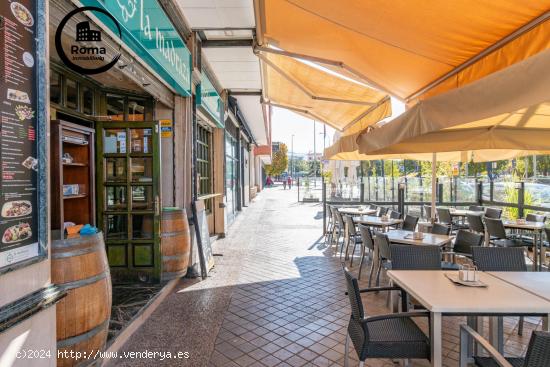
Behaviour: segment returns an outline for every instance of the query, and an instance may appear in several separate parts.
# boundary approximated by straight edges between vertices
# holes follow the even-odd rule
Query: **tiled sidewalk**
[[[116,364],[124,366],[242,366],[342,366],[346,325],[349,317],[349,302],[344,293],[343,276],[338,258],[331,255],[332,250],[326,248],[321,237],[321,204],[296,204],[296,191],[284,191],[280,186],[263,191],[256,201],[240,215],[225,239],[217,242],[214,249],[217,264],[210,277],[202,282],[182,280],[178,291],[168,297],[124,347],[124,351],[188,351],[191,357],[186,361],[133,360]],[[458,326],[463,320],[459,318],[444,318],[444,353],[446,366],[456,366],[458,357]],[[515,331],[516,320],[510,319],[505,324],[507,335],[506,351],[515,354],[521,354],[538,319],[527,319],[523,337],[518,337]],[[364,299],[368,314],[387,313],[386,298],[383,294],[371,294]],[[387,360],[368,360],[368,366],[393,366],[394,362]],[[414,365],[425,366],[429,363],[414,361]],[[352,366],[357,364],[356,358],[352,355]]]

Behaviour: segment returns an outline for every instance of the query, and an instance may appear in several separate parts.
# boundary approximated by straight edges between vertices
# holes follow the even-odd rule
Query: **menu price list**
[[[0,4],[0,102],[0,255],[0,269],[39,255],[38,248],[38,215],[37,174],[38,168],[36,135],[37,117],[36,72],[35,65],[36,53],[35,38],[36,0],[1,1]]]

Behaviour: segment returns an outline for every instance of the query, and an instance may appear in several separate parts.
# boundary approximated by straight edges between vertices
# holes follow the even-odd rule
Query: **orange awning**
[[[550,20],[550,0],[527,0],[519,2],[510,0],[492,1],[467,0],[453,1],[426,0],[422,1],[395,0],[391,1],[317,0],[256,0],[258,39],[261,46],[271,45],[297,56],[310,57],[326,66],[368,82],[372,86],[408,102],[413,102],[469,83],[527,58],[549,48]]]
[[[387,94],[368,87],[361,83],[336,75],[329,70],[321,68],[313,64],[267,51],[256,50],[262,65],[264,102],[274,106],[286,108],[315,120],[321,121],[340,131],[351,129],[351,131],[359,131],[391,115],[391,101]]]

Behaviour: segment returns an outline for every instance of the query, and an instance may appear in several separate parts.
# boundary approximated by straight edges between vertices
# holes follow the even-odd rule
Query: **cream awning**
[[[470,83],[494,72],[505,68],[549,48],[548,36],[550,32],[550,0],[527,0],[523,1],[503,0],[497,2],[472,0],[450,1],[430,0],[418,1],[396,0],[392,1],[318,0],[255,0],[258,40],[261,46],[271,45],[290,53],[314,59],[338,71],[360,78],[373,86],[409,102],[435,95]]]
[[[362,84],[342,77],[309,63],[274,53],[257,50],[257,54],[261,60],[264,83],[264,102],[274,106],[287,108],[312,119],[321,121],[340,131],[352,128],[357,132],[391,115],[391,102],[389,96],[385,93],[377,91]]]
[[[360,134],[357,140],[360,153],[373,154],[402,154],[482,150],[496,150],[492,160],[505,159],[500,150],[505,149],[534,151],[530,154],[543,154],[550,149],[550,59],[550,49],[499,72],[490,75],[466,86],[444,93],[421,102],[397,118],[380,127]]]

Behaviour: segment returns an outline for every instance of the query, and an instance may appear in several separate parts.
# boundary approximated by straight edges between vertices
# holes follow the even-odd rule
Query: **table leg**
[[[489,339],[490,343],[500,352],[498,353],[503,353],[504,349],[503,326],[503,317],[489,317],[489,331],[490,329]]]
[[[538,233],[535,231],[533,235],[533,261],[534,271],[538,271],[541,269],[539,269],[538,250]]]
[[[550,317],[550,313],[542,318],[542,330],[548,332],[550,332],[550,321],[549,323]]]
[[[442,367],[442,314],[437,312],[432,312],[430,320],[430,331],[431,353],[431,365],[434,367]]]

